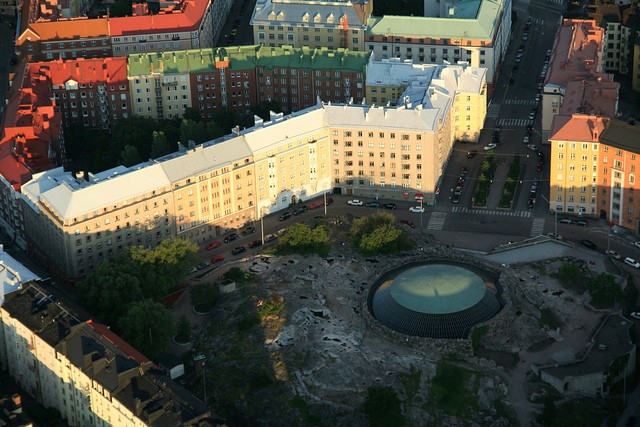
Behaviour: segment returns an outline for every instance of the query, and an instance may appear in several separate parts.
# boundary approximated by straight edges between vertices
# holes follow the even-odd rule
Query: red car
[[[324,204],[324,202],[322,201],[317,201],[310,204],[309,207],[310,210],[317,209],[323,206]]]
[[[211,263],[213,264],[224,261],[224,257],[220,255],[217,255],[211,258]]]
[[[219,241],[213,241],[207,246],[207,250],[211,250],[215,248],[221,247],[222,245],[223,244]]]

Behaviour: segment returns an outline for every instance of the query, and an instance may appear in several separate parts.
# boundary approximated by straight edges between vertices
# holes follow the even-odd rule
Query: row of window
[[[75,48],[77,44],[76,41],[72,41],[68,42],[57,42],[57,46],[60,50],[68,47],[72,48]],[[95,46],[99,45],[97,40],[92,40],[89,42],[85,41],[81,41],[78,43],[80,47]],[[48,42],[44,44],[45,49],[48,50],[52,49],[54,43]],[[103,46],[107,45],[107,39],[102,39],[100,44]]]

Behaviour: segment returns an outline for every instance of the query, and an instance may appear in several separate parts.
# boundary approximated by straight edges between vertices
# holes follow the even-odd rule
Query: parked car
[[[224,238],[224,243],[228,243],[235,240],[239,239],[239,237],[236,233],[232,233]]]
[[[196,271],[200,271],[206,268],[210,265],[208,262],[204,262],[197,265],[197,266],[193,268],[192,273]]]
[[[554,233],[548,233],[547,236],[552,239],[557,240],[561,240],[563,239],[562,236]]]
[[[248,245],[249,248],[254,248],[262,245],[262,241],[260,240],[252,240]],[[265,242],[266,240],[266,235],[265,237]]]
[[[360,200],[356,199],[352,199],[352,200],[347,201],[347,204],[353,206],[363,206],[364,203]]]
[[[221,247],[222,245],[223,244],[219,241],[214,241],[208,244],[210,245],[207,246],[207,250],[211,250],[215,248]]]
[[[630,257],[626,257],[624,260],[624,263],[633,267],[637,269],[640,269],[640,262],[639,262],[634,259]]]
[[[273,234],[266,234],[264,238],[265,243],[273,241],[277,239],[277,238],[278,237]]]
[[[366,207],[375,208],[380,208],[381,206],[382,205],[378,202],[372,201],[374,202],[369,202],[365,205]]]
[[[559,224],[574,224],[574,221],[568,218],[559,218],[558,221]]]
[[[451,202],[454,204],[458,204],[460,201],[461,194],[459,193],[454,193],[451,198]]]
[[[247,227],[241,232],[241,234],[242,236],[246,236],[255,232],[256,231],[255,227],[251,226]]]
[[[300,206],[300,207],[296,209],[293,211],[293,215],[297,215],[302,214],[308,211],[311,207],[304,206]]]
[[[534,120],[537,114],[537,110],[535,109],[536,108],[532,109],[528,117],[529,117],[529,120]]]
[[[418,206],[414,206],[409,208],[409,211],[413,213],[424,213],[425,209],[422,207]]]
[[[331,197],[327,197],[326,200],[326,204],[327,206],[333,203],[334,201]]]
[[[224,261],[224,257],[220,255],[217,255],[211,258],[211,263],[213,264]]]
[[[528,143],[527,148],[533,151],[535,151],[539,148],[534,144],[529,144]]]
[[[604,253],[614,259],[619,260],[621,259],[621,256],[617,251],[613,250],[608,250]]]
[[[530,140],[530,138],[528,134],[525,134],[523,138],[523,143],[525,144],[529,144]]]
[[[317,209],[325,205],[323,201],[315,201],[309,205],[308,209],[312,210]]]
[[[232,255],[238,255],[246,251],[246,248],[243,246],[239,246],[235,248],[231,251]]]
[[[582,239],[580,242],[582,245],[590,249],[597,249],[597,247],[595,243],[587,239]]]
[[[544,164],[542,163],[538,163],[536,166],[536,171],[538,172],[542,172],[544,167]]]
[[[588,221],[584,219],[580,219],[575,221],[575,225],[581,226],[583,227],[587,227],[588,225]]]
[[[497,149],[497,144],[493,143],[490,143],[482,148],[484,149],[482,150],[486,151],[490,151],[495,149],[496,147]]]
[[[633,312],[629,314],[631,315],[630,316],[636,319],[639,319],[640,321],[640,312]],[[636,424],[632,424],[630,425],[634,425]],[[626,424],[629,425],[631,424]]]
[[[291,217],[291,213],[289,212],[285,212],[279,216],[279,221],[284,221],[290,218]]]
[[[640,241],[636,242],[634,244],[635,247],[640,248]],[[615,231],[614,232],[615,234]]]
[[[468,152],[467,153],[467,158],[470,159],[474,158],[478,153],[478,151],[476,150],[472,150]]]
[[[402,219],[404,220],[400,220],[400,223],[408,226],[412,228],[415,228],[415,224],[411,221],[407,220]]]
[[[386,209],[391,210],[395,210],[396,208],[396,204],[394,203],[386,203],[382,206]]]

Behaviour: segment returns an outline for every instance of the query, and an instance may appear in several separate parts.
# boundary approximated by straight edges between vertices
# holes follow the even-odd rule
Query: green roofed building
[[[323,101],[348,102],[352,99],[360,100],[364,98],[365,72],[370,53],[366,52],[355,52],[344,49],[331,50],[327,49],[294,48],[290,46],[272,47],[254,45],[154,53],[137,54],[128,56],[128,78],[130,83],[133,114],[158,118],[170,118],[181,117],[189,106],[198,110],[207,119],[221,109],[248,112],[253,105],[268,101],[275,102],[281,106],[284,112],[292,112],[314,105],[319,96]]]

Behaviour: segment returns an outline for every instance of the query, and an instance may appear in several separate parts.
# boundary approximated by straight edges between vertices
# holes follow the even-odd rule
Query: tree
[[[176,334],[175,338],[177,342],[184,343],[191,341],[191,324],[186,316],[182,315],[178,320],[176,328]]]
[[[367,389],[367,394],[364,405],[364,411],[367,416],[371,427],[401,426],[405,425],[405,421],[401,411],[400,401],[396,393],[392,387],[386,386],[372,386]]]
[[[575,263],[569,262],[565,262],[560,268],[558,273],[558,277],[561,283],[565,286],[574,286],[577,282],[581,275],[579,267]]]
[[[621,299],[623,295],[623,291],[620,285],[617,283],[612,275],[607,273],[602,273],[597,276],[591,278],[587,284],[587,289],[592,297],[595,304],[600,304],[604,305],[608,304],[612,304],[617,300]]]
[[[214,285],[210,283],[204,283],[200,284],[194,285],[190,288],[191,303],[195,306],[197,305],[200,308],[205,312],[209,311],[215,304],[219,297],[218,291]]]
[[[163,353],[171,341],[175,331],[174,319],[172,315],[164,306],[149,299],[142,299],[144,300],[133,302],[128,308],[127,313],[118,320],[117,325],[122,337],[130,344],[151,359],[155,359],[159,355]]]
[[[395,253],[412,248],[412,243],[406,232],[395,226],[395,218],[392,214],[385,212],[381,212],[370,216],[357,219],[353,222],[350,231],[350,235],[352,246],[356,249],[366,254],[386,254]]]
[[[78,284],[78,294],[83,305],[98,316],[104,323],[114,324],[126,311],[129,304],[143,298],[143,294],[138,277],[130,273],[128,268],[123,268],[127,260],[126,255],[118,257],[119,263],[114,263],[107,261],[98,264],[87,277],[87,278]]]
[[[302,254],[315,253],[326,254],[329,249],[329,237],[325,228],[321,226],[310,229],[306,224],[300,223],[295,223],[287,228],[287,233],[280,237],[278,247],[278,252],[283,253],[297,253]]]
[[[194,122],[198,122],[202,121],[202,116],[200,112],[198,110],[191,107],[187,107],[183,116],[184,119],[194,121]]]
[[[151,150],[151,158],[158,158],[171,153],[175,151],[175,145],[169,142],[166,135],[164,131],[153,131],[153,136]]]
[[[126,145],[121,153],[121,163],[125,166],[129,167],[137,164],[141,162],[141,158],[137,148],[130,145]]]

